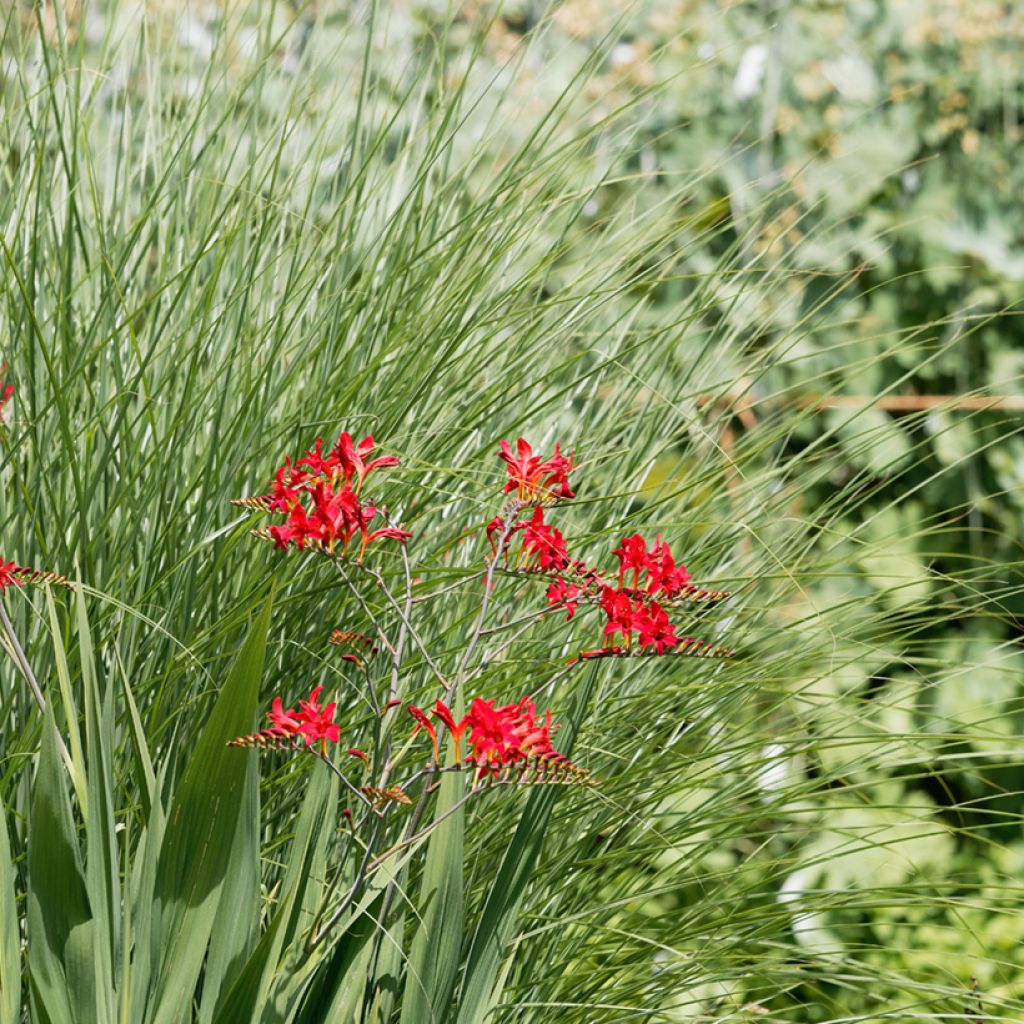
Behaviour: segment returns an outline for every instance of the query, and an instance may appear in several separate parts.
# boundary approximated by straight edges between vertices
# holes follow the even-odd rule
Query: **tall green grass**
[[[781,334],[760,332],[758,308],[785,300],[792,264],[755,257],[730,219],[687,203],[696,171],[649,178],[631,160],[645,99],[599,88],[600,52],[584,59],[567,92],[548,96],[544,62],[565,59],[541,26],[506,60],[484,18],[417,24],[403,5],[240,4],[209,12],[93,2],[34,18],[18,9],[3,21],[0,349],[16,392],[0,429],[0,555],[71,576],[78,591],[10,590],[3,601],[50,708],[42,717],[12,659],[1,667],[0,1021],[435,1021],[1016,1020],[1024,1007],[1017,919],[1021,909],[1020,656],[1001,607],[1020,587],[1019,565],[950,562],[943,540],[967,509],[921,523],[912,514],[915,482],[897,502],[864,517],[864,498],[914,464],[870,411],[841,413],[831,433],[811,435],[812,410],[773,388],[773,371],[827,345],[841,281]],[[668,538],[700,582],[735,592],[729,603],[695,622],[693,631],[739,652],[730,662],[595,663],[544,692],[567,726],[560,741],[601,780],[598,789],[492,793],[402,861],[396,898],[379,879],[344,930],[310,954],[304,941],[332,870],[349,845],[336,783],[303,762],[224,749],[278,693],[297,694],[319,681],[352,695],[348,725],[368,729],[355,682],[325,646],[330,628],[366,628],[366,614],[325,565],[257,544],[228,498],[259,492],[280,458],[341,429],[373,433],[404,459],[384,495],[415,535],[409,554],[427,588],[481,565],[484,525],[500,508],[497,439],[519,435],[576,448],[578,500],[558,515],[575,551],[594,561],[635,528]],[[489,667],[479,686],[508,699],[541,686],[576,649],[546,625]],[[474,603],[459,597],[423,605],[422,633],[447,667],[462,653]],[[437,686],[421,657],[411,656],[402,683],[410,699],[432,701]],[[386,581],[403,575],[394,556],[381,563]],[[770,218],[770,192],[747,221]],[[531,598],[502,583],[509,604]],[[811,394],[834,386],[807,375]]]

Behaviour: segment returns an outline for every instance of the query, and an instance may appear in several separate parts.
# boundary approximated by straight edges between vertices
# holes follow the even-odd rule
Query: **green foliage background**
[[[23,3],[3,21],[0,354],[17,389],[1,435],[0,554],[80,579],[87,597],[6,601],[72,751],[68,776],[11,663],[3,663],[0,864],[0,1022],[18,1019],[10,978],[29,967],[18,998],[59,1001],[59,971],[108,932],[119,1020],[312,1019],[327,1004],[354,1020],[457,1019],[467,992],[494,1004],[493,1021],[583,1021],[1019,1019],[1024,1000],[1020,525],[1024,501],[1019,286],[1024,269],[1019,150],[1024,15],[996,2],[724,3],[325,3],[68,3],[34,17]],[[492,801],[466,819],[464,928],[454,930],[453,994],[428,1011],[400,1009],[408,964],[355,931],[322,962],[282,967],[311,986],[291,1010],[239,1011],[243,962],[296,923],[339,839],[332,798],[297,769],[268,759],[257,797],[253,762],[226,762],[202,728],[246,624],[278,581],[260,701],[324,675],[349,685],[322,646],[325,631],[359,616],[326,574],[252,544],[225,500],[260,490],[266,470],[317,435],[366,426],[405,459],[389,497],[415,531],[427,582],[475,565],[480,550],[451,540],[496,512],[495,439],[519,433],[576,446],[586,486],[565,530],[590,558],[633,527],[668,535],[700,580],[738,591],[726,617],[694,626],[742,651],[735,664],[618,669],[551,695],[600,791]],[[182,806],[213,819],[218,793],[194,780],[213,759],[261,816],[249,836],[217,823],[220,851],[247,851],[224,891],[185,856],[205,843],[181,824]],[[180,906],[154,851],[168,820],[177,863],[238,913],[238,935],[215,925],[210,904]],[[570,650],[550,631],[489,672],[493,693],[518,694]],[[523,909],[496,924],[490,894],[515,828],[537,828],[537,871],[509,867]],[[62,912],[36,908],[47,874],[31,830],[62,849],[74,887]],[[164,936],[212,942],[199,987],[180,960],[160,962]],[[460,604],[429,623],[445,653],[457,651],[469,607]],[[67,939],[18,957],[36,913]],[[422,878],[415,867],[400,932],[410,950]],[[953,396],[936,407],[888,409],[892,396]],[[430,674],[413,664],[409,693],[431,699]],[[334,991],[352,963],[369,991]],[[989,394],[1011,397],[1000,408],[956,403]],[[480,944],[502,934],[493,965]]]

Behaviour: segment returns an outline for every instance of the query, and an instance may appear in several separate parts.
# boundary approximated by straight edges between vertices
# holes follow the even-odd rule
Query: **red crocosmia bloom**
[[[361,559],[367,545],[378,539],[395,539],[404,544],[414,535],[410,532],[394,527],[388,527],[375,530],[369,533],[364,533],[359,558]]]
[[[271,526],[263,533],[271,538],[277,547],[286,548],[291,545],[301,549],[307,545],[322,547],[332,554],[339,548],[344,555],[356,533],[362,537],[360,556],[370,542],[381,539],[398,539],[404,543],[412,534],[391,527],[371,532],[368,526],[377,513],[376,507],[361,502],[357,494],[367,475],[375,469],[401,464],[397,458],[387,455],[367,462],[365,458],[373,448],[373,438],[368,436],[356,445],[349,434],[342,433],[336,446],[325,455],[321,438],[293,465],[289,457],[276,471],[274,489],[270,494],[235,502],[274,513],[284,513],[286,522]]]
[[[285,524],[269,526],[268,531],[274,542],[275,546],[284,549],[293,543],[298,549],[302,549],[309,540],[316,539],[316,530],[307,516],[305,509],[301,504],[297,503],[291,509]]]
[[[660,541],[660,534],[652,550],[652,564],[649,568],[647,579],[647,589],[649,593],[662,592],[668,597],[672,597],[689,584],[692,578],[685,565],[676,565],[668,544]]]
[[[468,719],[472,752],[467,759],[476,764],[479,778],[489,774],[497,774],[506,766],[527,762],[542,768],[549,765],[563,765],[569,768],[567,758],[555,751],[551,743],[552,725],[550,712],[546,712],[543,722],[537,722],[535,705],[527,696],[517,703],[495,708],[492,703],[478,698],[473,701]]]
[[[607,616],[607,621],[604,631],[604,636],[606,641],[617,633],[621,634],[627,646],[631,644],[631,638],[637,614],[637,608],[643,605],[636,606],[626,593],[609,587],[604,587],[601,593],[601,606]]]
[[[564,540],[559,530],[544,521],[544,508],[537,506],[531,519],[526,525],[522,543],[522,551],[527,554],[536,554],[538,566],[542,569],[562,570],[569,564],[569,560]]]
[[[318,685],[310,694],[308,699],[300,702],[298,711],[296,716],[300,722],[298,731],[305,739],[307,746],[317,740],[321,741],[322,749],[326,750],[326,741],[337,742],[340,737],[340,727],[332,721],[336,708],[335,702],[320,707],[319,700],[323,687]]]
[[[561,605],[565,607],[567,612],[566,621],[573,619],[578,603],[577,598],[581,591],[579,587],[574,584],[570,584],[560,578],[548,587],[546,594],[549,605],[554,606]]]
[[[425,712],[415,705],[409,704],[408,709],[409,713],[417,723],[411,735],[415,736],[421,728],[427,732],[431,740],[434,752],[434,758],[435,764],[440,764],[440,758],[435,727]]]
[[[339,541],[343,553],[347,553],[348,545],[354,535],[358,532],[366,533],[368,523],[377,512],[373,506],[362,507],[354,491],[347,484],[336,492],[328,484],[318,483],[310,491],[313,504],[311,523],[314,539],[333,552]]]
[[[456,751],[456,759],[460,760],[460,745],[462,736],[470,723],[470,717],[467,713],[460,722],[456,723],[449,707],[438,698],[433,711],[434,715],[445,725],[454,740]]]
[[[9,401],[13,394],[14,390],[13,385],[7,385],[5,386],[0,383],[0,414],[2,414],[3,406]],[[6,369],[6,364],[1,369]]]
[[[279,696],[274,699],[271,711],[267,713],[274,729],[286,735],[298,734],[302,723],[293,709],[283,709],[282,698]]]
[[[368,769],[370,766],[370,760],[367,754],[363,751],[357,748],[351,748],[347,750],[347,754],[351,756],[356,757],[362,760]]]
[[[493,702],[475,698],[468,715],[470,731],[471,756],[483,776],[488,771],[497,771],[501,766],[512,763],[516,758],[515,716],[509,714],[508,706],[495,709]]]
[[[674,627],[664,610],[657,602],[652,601],[645,607],[645,613],[638,622],[639,634],[639,642],[641,646],[654,646],[658,655],[663,654],[666,649],[678,645],[679,639],[675,633]]]
[[[505,528],[505,523],[502,517],[496,516],[486,525],[486,535],[492,551],[492,556],[497,554],[497,543],[496,536],[501,534]]]
[[[336,445],[330,454],[334,457],[346,484],[356,481],[355,492],[359,492],[367,475],[376,469],[402,465],[396,456],[386,455],[366,462],[365,458],[374,449],[374,438],[368,435],[355,445],[349,432],[342,432]]]
[[[296,469],[304,466],[308,468],[310,474],[315,477],[331,477],[337,470],[339,462],[335,452],[331,451],[325,458],[321,449],[323,444],[322,438],[317,438],[312,449],[308,450],[296,463]]]
[[[22,569],[15,562],[11,561],[5,563],[0,559],[0,594],[4,593],[9,586],[23,586],[23,580],[17,575]]]
[[[648,552],[646,542],[642,536],[637,533],[629,537],[623,538],[619,548],[615,549],[612,553],[620,561],[619,576],[619,587],[623,588],[626,571],[632,570],[634,574],[632,586],[638,588],[640,573],[653,567],[657,564]]]
[[[572,468],[572,454],[567,458],[560,454],[560,445],[556,443],[554,455],[546,460],[534,454],[531,446],[521,436],[517,441],[517,452],[514,456],[507,441],[501,439],[499,456],[506,464],[509,477],[504,489],[504,493],[515,491],[520,499],[532,500],[542,493],[561,498],[571,498],[575,496],[569,487],[567,476]]]

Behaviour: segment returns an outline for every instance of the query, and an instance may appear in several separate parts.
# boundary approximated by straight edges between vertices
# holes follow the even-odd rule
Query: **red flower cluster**
[[[325,753],[327,742],[338,743],[341,734],[340,726],[333,721],[337,706],[335,702],[323,705],[319,701],[324,686],[316,686],[306,700],[300,700],[297,709],[285,708],[280,696],[274,698],[271,710],[266,714],[272,726],[257,733],[239,737],[229,741],[228,746],[249,747],[267,747],[290,746],[297,740],[304,740],[307,747],[318,741]],[[367,754],[353,748],[347,752],[367,762]]]
[[[648,551],[646,542],[641,535],[635,534],[622,540],[619,548],[611,552],[620,562],[618,584],[620,591],[624,586],[626,571],[633,571],[631,590],[640,590],[640,574],[646,572],[643,590],[651,594],[660,592],[669,598],[674,597],[690,583],[692,577],[684,565],[677,566],[667,543],[662,542],[659,534],[653,547]]]
[[[488,775],[496,776],[510,766],[530,767],[541,772],[552,771],[581,778],[588,774],[554,749],[551,742],[551,734],[557,729],[552,724],[550,711],[546,711],[543,722],[537,722],[535,705],[527,696],[516,703],[495,707],[494,702],[475,697],[468,712],[459,723],[455,721],[450,709],[439,698],[431,713],[447,727],[455,742],[457,759],[462,760],[460,749],[462,736],[468,728],[471,751],[465,758],[465,763],[476,765],[478,779]],[[413,735],[422,728],[428,733],[434,746],[435,763],[440,763],[435,727],[426,713],[414,705],[408,705],[409,712],[416,722]]]
[[[567,620],[573,619],[578,603],[578,598],[583,592],[579,586],[567,582],[563,579],[559,578],[547,588],[546,595],[549,605],[554,606],[563,605],[567,611]]]
[[[508,529],[504,519],[500,516],[494,518],[487,524],[486,531],[493,555],[497,553],[498,538],[503,537],[502,552],[507,565],[508,553],[512,538],[517,534],[521,534],[521,546],[516,561],[516,566],[557,574],[573,567],[578,572],[584,572],[586,568],[582,563],[574,563],[568,554],[565,541],[560,531],[545,520],[544,507],[536,506],[530,519],[514,522]]]
[[[23,581],[18,575],[26,570],[18,566],[15,562],[11,561],[5,563],[0,559],[0,594],[3,594],[9,586],[23,586]]]
[[[681,643],[666,612],[654,595],[670,601],[684,591],[695,591],[685,565],[677,565],[668,546],[659,535],[650,549],[641,534],[626,537],[612,553],[619,561],[618,585],[609,586],[600,572],[569,556],[562,533],[545,520],[544,507],[536,506],[530,519],[516,522],[509,527],[501,516],[495,517],[485,528],[494,558],[500,542],[506,565],[512,537],[521,533],[521,546],[515,563],[518,568],[556,575],[546,594],[549,606],[566,608],[567,619],[573,618],[581,598],[600,605],[608,618],[603,632],[606,645],[617,634],[621,635],[626,651],[632,648],[635,635],[640,647],[651,647],[659,654]],[[506,493],[517,487],[520,499],[528,500],[550,483],[563,487],[559,497],[571,497],[566,477],[572,461],[561,456],[557,444],[553,458],[545,461],[533,455],[531,446],[520,437],[518,444],[519,459],[514,458],[507,442],[502,441],[500,457],[507,463],[510,478],[505,487]],[[720,596],[701,591],[707,597]]]
[[[0,381],[0,417],[2,417],[2,411],[5,404],[9,401],[13,394],[14,389],[12,385],[9,384],[5,386]],[[6,363],[4,366],[0,368],[0,370],[6,370]]]
[[[285,523],[268,527],[266,533],[279,548],[286,548],[291,544],[300,549],[309,544],[334,553],[339,547],[342,554],[347,554],[350,542],[358,533],[361,539],[359,555],[360,560],[368,544],[380,539],[395,539],[405,543],[413,534],[391,526],[370,530],[370,523],[379,511],[373,504],[361,502],[359,493],[368,475],[377,469],[401,465],[396,457],[387,455],[366,461],[375,444],[371,435],[356,444],[348,432],[343,432],[334,447],[325,455],[319,437],[313,447],[293,464],[289,458],[276,472],[274,492],[255,499],[242,499],[240,503],[287,515]]]
[[[560,454],[560,444],[556,443],[554,453],[549,459],[534,454],[531,445],[521,437],[517,441],[517,454],[513,454],[509,443],[505,440],[500,441],[499,457],[506,463],[509,478],[505,486],[504,493],[515,491],[520,500],[531,501],[540,497],[563,498],[571,499],[575,496],[568,484],[568,474],[572,469],[572,452],[568,458]]]
[[[653,646],[659,655],[680,643],[674,628],[663,608],[654,600],[647,602],[632,599],[627,592],[609,587],[604,587],[601,594],[601,606],[607,617],[604,633],[606,642],[617,633],[621,633],[627,650],[632,647],[633,634],[637,633],[640,647]]]
[[[283,736],[295,735],[304,737],[307,746],[317,740],[335,742],[340,739],[340,728],[333,720],[336,707],[335,701],[323,706],[318,701],[324,687],[318,686],[312,690],[307,700],[300,701],[297,710],[283,708],[282,700],[279,696],[275,698],[271,710],[267,716],[273,724],[271,728]]]

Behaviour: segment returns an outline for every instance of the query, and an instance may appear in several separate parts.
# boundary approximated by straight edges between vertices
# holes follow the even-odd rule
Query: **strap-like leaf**
[[[417,909],[421,922],[412,942],[402,1003],[401,1024],[440,1024],[446,1019],[458,967],[464,928],[463,913],[463,865],[464,811],[460,809],[447,817],[430,835]],[[436,809],[436,817],[444,816],[464,793],[463,781],[459,775],[448,773],[443,777]]]
[[[256,755],[226,748],[226,741],[252,727],[256,714],[258,691],[270,618],[269,598],[233,665],[172,800],[157,867],[150,950],[153,966],[146,1019],[154,1024],[179,1024],[192,1002],[228,872],[232,869],[237,852],[238,818],[243,806],[249,762]]]
[[[13,861],[4,809],[0,805],[0,1024],[19,1024],[20,1018],[21,985],[20,954],[21,945],[16,905],[17,876]]]
[[[81,941],[74,941],[91,922],[91,914],[69,797],[65,788],[64,770],[58,748],[52,705],[47,705],[44,721],[42,746],[33,787],[28,829],[28,965],[38,1011],[54,1024],[90,1019],[86,1009],[94,1005],[91,971],[78,970]]]

